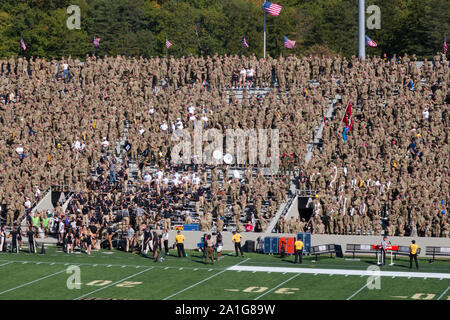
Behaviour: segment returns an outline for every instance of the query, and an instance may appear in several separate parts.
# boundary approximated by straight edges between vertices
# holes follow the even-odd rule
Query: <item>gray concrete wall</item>
[[[321,235],[317,235],[313,234],[311,237],[311,245],[336,244],[342,246],[343,253],[345,254],[346,244],[378,244],[382,241],[382,236],[371,236]],[[425,246],[435,246],[450,247],[450,238],[404,237],[388,237],[388,241],[391,241],[392,245],[410,245],[412,240],[414,239],[421,249],[420,257],[425,257]],[[182,231],[182,233],[185,237],[185,249],[195,249],[204,233],[199,231]],[[250,233],[242,232],[243,240],[242,244],[247,240],[252,240],[256,242],[257,238],[261,236],[263,240],[267,236],[287,236],[296,237],[296,234],[264,233]],[[224,250],[234,250],[234,246],[231,240],[232,236],[232,232],[223,232],[222,235],[223,236]],[[176,231],[172,230],[170,232],[169,245],[173,244],[176,235]],[[215,236],[212,237],[215,241]]]

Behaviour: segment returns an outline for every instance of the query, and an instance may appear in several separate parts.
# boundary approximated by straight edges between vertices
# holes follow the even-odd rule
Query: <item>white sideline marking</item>
[[[349,297],[345,300],[350,300],[352,298],[364,289],[364,288],[371,282],[367,283],[362,287],[354,293]]]
[[[43,277],[26,283],[16,287],[6,290],[2,292],[0,292],[0,295],[20,288],[31,284],[45,279],[50,277],[54,276],[63,272],[66,272],[67,269],[64,269],[60,271]]]
[[[127,277],[115,282],[100,288],[85,294],[79,297],[74,299],[75,300],[77,300],[85,297],[94,293],[105,289],[109,287],[120,283],[126,280],[141,274],[154,268],[155,267],[151,267],[142,271]]]
[[[440,296],[439,296],[437,300],[440,300],[450,288],[450,286],[448,287],[447,288]]]
[[[319,274],[346,275],[351,275],[364,277],[365,276],[372,276],[374,271],[364,270],[356,270],[334,269],[305,268],[272,267],[252,266],[240,266],[236,265],[226,269],[232,271],[242,271],[269,272],[267,271],[275,272],[284,273],[282,272],[295,273]],[[413,272],[387,271],[379,271],[379,276],[393,277],[424,278],[434,278],[439,279],[441,278],[446,279],[450,279],[450,273],[435,273]]]
[[[214,277],[232,269],[232,268],[237,266],[240,264],[245,262],[249,260],[251,258],[248,258],[231,267],[223,270],[217,273],[213,274],[213,275],[198,282],[186,288],[171,295],[161,300],[167,300],[179,294],[196,286]]]
[[[13,262],[11,261],[0,265],[0,267],[3,266],[7,265]]]
[[[290,278],[281,283],[275,287],[271,289],[268,291],[267,291],[256,298],[253,300],[257,300],[263,296],[271,292],[279,287],[285,283],[288,282],[293,279],[299,276],[301,274],[299,273],[297,274],[296,274]]]

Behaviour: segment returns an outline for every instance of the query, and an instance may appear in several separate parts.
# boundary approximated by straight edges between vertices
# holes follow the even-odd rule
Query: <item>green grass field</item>
[[[404,275],[409,271],[409,260],[405,258],[398,258],[393,266],[386,266],[381,268],[382,273],[386,271],[394,272],[392,276],[382,275],[378,283],[380,289],[371,289],[367,282],[369,275],[354,275],[345,273],[356,272],[376,265],[375,257],[361,257],[358,261],[340,258],[320,257],[316,262],[312,256],[305,256],[301,265],[293,263],[293,256],[282,259],[278,256],[251,253],[242,258],[225,252],[222,261],[206,265],[202,258],[202,253],[187,250],[188,258],[178,258],[174,249],[164,262],[156,262],[136,254],[104,250],[92,252],[90,256],[83,253],[68,255],[55,247],[47,247],[45,255],[22,252],[18,254],[0,253],[0,299],[6,300],[27,299],[109,299],[194,300],[308,300],[312,299],[351,300],[367,299],[406,300],[414,299],[433,300],[450,300],[450,260],[437,260],[431,264],[425,258],[419,261],[420,271],[412,270],[413,276]],[[74,265],[79,267],[80,277],[76,278],[74,273],[67,273],[67,268]],[[79,284],[79,288],[69,289],[68,284]]]

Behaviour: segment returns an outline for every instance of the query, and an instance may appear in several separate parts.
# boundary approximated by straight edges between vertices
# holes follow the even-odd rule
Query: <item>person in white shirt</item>
[[[109,146],[109,141],[105,139],[107,138],[105,137],[104,137],[101,143],[102,146],[104,150],[108,150]]]
[[[142,134],[146,131],[145,130],[141,124],[140,127],[139,134],[144,135]]]
[[[429,113],[428,108],[425,108],[423,112],[423,115],[424,119],[428,120],[429,118]]]
[[[156,171],[156,177],[155,179],[158,184],[161,183],[162,179],[164,175],[162,171],[158,171],[157,173]]]
[[[251,66],[249,69],[248,68],[246,73],[247,79],[247,85],[250,87],[254,86],[253,85],[254,70]]]
[[[144,176],[144,179],[145,183],[150,184],[151,182],[152,177],[151,176],[149,172],[146,172]]]
[[[163,246],[164,244],[165,255],[169,255],[169,247],[168,242],[169,238],[169,234],[167,229],[164,229],[162,235],[161,239]]]
[[[203,123],[203,128],[205,129],[207,128],[208,118],[206,114],[202,114],[204,115],[201,117],[201,119]]]
[[[24,149],[21,145],[16,148],[16,152],[18,155],[18,157],[21,163],[23,162],[24,156]]]
[[[39,201],[41,192],[38,186],[35,186],[35,191],[34,193],[35,197],[35,201]]]
[[[245,68],[243,66],[242,69],[240,71],[240,76],[239,83],[240,87],[242,87],[246,85],[246,73],[247,73]]]
[[[65,61],[62,64],[64,77],[66,84],[69,80],[69,66]]]
[[[195,107],[191,105],[188,107],[188,112],[190,115],[194,115],[195,113]]]
[[[160,129],[164,132],[162,133],[167,133],[168,127],[167,123],[165,121],[164,123],[160,125]]]
[[[176,129],[178,130],[182,130],[184,127],[183,123],[180,118],[178,118],[176,123],[175,126],[176,124]]]
[[[31,209],[31,204],[32,206],[30,199],[27,197],[25,202],[24,203],[25,210],[27,214],[29,214]]]
[[[77,137],[76,140],[73,142],[72,146],[72,150],[75,151],[80,151],[81,149],[81,143],[78,139]]]

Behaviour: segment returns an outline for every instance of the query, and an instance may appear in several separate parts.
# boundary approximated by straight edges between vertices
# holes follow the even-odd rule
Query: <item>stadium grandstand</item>
[[[88,56],[84,62],[71,59],[55,60],[16,58],[1,61],[1,114],[3,142],[1,148],[1,219],[5,226],[33,227],[39,233],[57,233],[55,220],[85,231],[92,223],[98,227],[94,238],[104,239],[109,226],[124,232],[130,222],[138,232],[147,224],[158,230],[188,225],[199,231],[240,231],[265,232],[329,234],[449,237],[448,192],[449,188],[448,109],[449,64],[444,54],[437,54],[432,61],[418,62],[406,55],[390,59],[371,57],[362,62],[357,59],[289,56],[276,59],[239,56],[137,58]],[[180,164],[170,160],[175,143],[171,137],[177,129],[193,133],[196,125],[208,130],[269,128],[279,130],[279,170],[274,174],[264,174],[258,164],[229,164],[211,165],[203,163]]]

